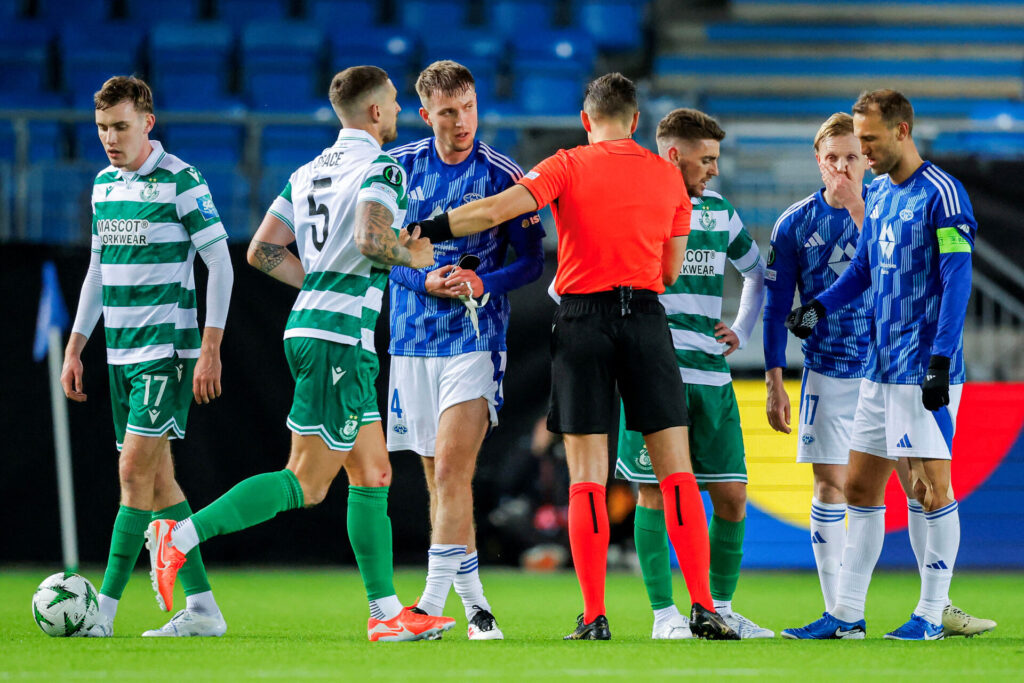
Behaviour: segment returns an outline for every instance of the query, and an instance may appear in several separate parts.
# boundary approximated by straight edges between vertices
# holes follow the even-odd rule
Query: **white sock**
[[[663,623],[681,615],[676,605],[673,603],[667,607],[653,610],[655,624]]]
[[[172,530],[173,546],[186,555],[199,544],[198,534],[190,518],[177,522]]]
[[[907,506],[908,510],[908,532],[912,549],[918,566],[919,572],[923,571],[928,534],[928,529],[924,509],[916,499],[908,498]]]
[[[98,608],[100,613],[111,622],[114,620],[117,611],[119,600],[100,593],[98,596]]]
[[[186,609],[198,613],[206,615],[215,615],[220,612],[219,607],[216,602],[213,595],[212,590],[186,596]]]
[[[731,600],[726,601],[718,600],[713,598],[713,604],[716,612],[722,615],[726,615],[732,612],[731,604]]]
[[[847,622],[855,622],[863,619],[866,597],[873,570],[879,558],[884,540],[885,506],[864,507],[849,505],[847,511],[849,524],[837,588],[836,603],[831,614],[837,619]]]
[[[466,555],[466,545],[448,544],[431,544],[428,554],[428,573],[425,587],[417,606],[432,616],[441,616],[449,592],[453,584],[456,575]]]
[[[813,551],[826,610],[831,613],[835,606],[835,600],[838,583],[839,570],[846,541],[846,529],[845,525],[846,503],[824,503],[812,497],[812,506],[810,516],[810,531]]]
[[[955,501],[939,509],[925,513],[927,524],[927,544],[921,576],[921,593],[919,602],[914,613],[937,625],[942,623],[942,613],[948,602],[948,593],[960,540],[960,525],[958,511],[958,505]]]
[[[370,617],[380,620],[387,621],[394,618],[402,611],[403,607],[396,595],[393,595],[382,598],[369,600]]]
[[[465,554],[454,580],[454,587],[463,603],[467,620],[471,619],[476,611],[481,609],[490,612],[490,606],[484,595],[482,583],[479,576],[478,559],[478,551]]]

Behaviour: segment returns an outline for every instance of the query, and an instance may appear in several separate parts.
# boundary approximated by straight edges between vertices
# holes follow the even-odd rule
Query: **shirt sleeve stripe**
[[[815,195],[812,195],[790,206],[777,220],[773,228],[770,240],[773,241],[776,239],[776,235],[780,227],[785,219],[813,200]]]

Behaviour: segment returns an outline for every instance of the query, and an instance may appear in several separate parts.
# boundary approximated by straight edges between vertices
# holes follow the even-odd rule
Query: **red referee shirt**
[[[607,291],[618,285],[664,292],[661,269],[664,245],[671,237],[688,235],[692,206],[679,169],[629,139],[619,139],[563,150],[544,160],[518,181],[529,190],[540,207],[551,204],[558,233],[558,264],[555,285],[557,294],[581,294]]]

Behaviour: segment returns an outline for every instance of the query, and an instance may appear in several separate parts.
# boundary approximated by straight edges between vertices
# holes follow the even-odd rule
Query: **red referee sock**
[[[693,473],[678,472],[667,477],[660,483],[669,538],[678,558],[692,603],[699,603],[708,610],[715,611],[709,585],[710,549],[707,524],[702,499]]]
[[[605,486],[596,483],[587,482],[570,485],[568,528],[572,557],[584,601],[584,624],[592,621],[599,615],[606,613],[604,604],[609,530]],[[705,583],[707,580],[707,560],[705,566]]]

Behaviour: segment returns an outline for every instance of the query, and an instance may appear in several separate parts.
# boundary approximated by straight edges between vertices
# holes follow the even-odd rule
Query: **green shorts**
[[[360,347],[307,337],[285,338],[285,352],[295,383],[293,403],[287,419],[287,427],[299,435],[319,436],[331,450],[348,451],[352,449],[361,425],[381,420],[377,403],[375,383],[378,372],[378,360],[376,355]]]
[[[686,384],[685,391],[687,408],[691,422],[689,429],[689,443],[692,463],[696,480],[702,487],[711,482],[747,482],[744,447],[737,403],[732,383],[721,386]],[[620,415],[616,477],[639,483],[658,484],[641,433],[626,430],[624,416]]]
[[[172,439],[185,437],[188,414],[193,398],[193,376],[196,360],[174,357],[134,364],[120,365],[108,365],[112,410],[117,450],[122,450],[126,432],[148,437],[160,437],[169,432]]]

